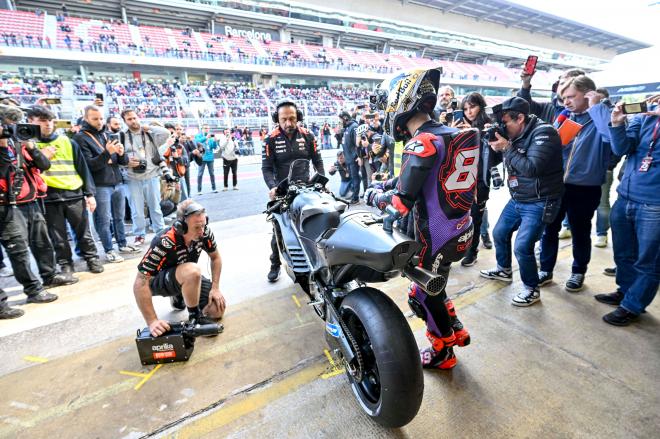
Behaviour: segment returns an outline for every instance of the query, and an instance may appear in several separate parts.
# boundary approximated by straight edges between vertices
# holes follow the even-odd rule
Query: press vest
[[[37,142],[37,145],[40,150],[49,146],[53,146],[57,149],[55,155],[50,159],[51,165],[50,169],[40,174],[48,187],[67,190],[76,190],[83,186],[83,182],[74,165],[73,147],[68,137],[60,135],[54,140],[50,142]]]
[[[396,141],[394,147],[394,170],[393,176],[395,177],[399,176],[401,168],[403,150],[405,145],[402,141]]]

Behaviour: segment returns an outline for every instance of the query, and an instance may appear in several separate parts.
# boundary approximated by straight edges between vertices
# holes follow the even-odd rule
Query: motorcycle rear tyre
[[[340,305],[339,312],[347,327],[361,348],[366,373],[360,382],[347,373],[354,393],[365,412],[379,424],[388,428],[396,428],[406,425],[415,417],[420,408],[423,396],[424,383],[421,362],[416,341],[402,312],[390,298],[376,288],[362,287],[351,292]],[[370,376],[377,381],[377,385],[369,381]]]

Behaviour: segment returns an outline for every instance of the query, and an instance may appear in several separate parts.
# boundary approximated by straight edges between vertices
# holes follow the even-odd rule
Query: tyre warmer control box
[[[136,344],[140,360],[143,365],[168,363],[182,361],[187,361],[190,357],[194,348],[194,337],[185,334],[181,331],[173,330],[164,335],[157,337],[152,336],[148,327],[137,331]]]

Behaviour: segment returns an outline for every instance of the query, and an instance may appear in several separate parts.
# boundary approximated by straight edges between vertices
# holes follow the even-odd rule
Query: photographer
[[[153,336],[160,336],[170,329],[168,322],[158,318],[153,305],[153,296],[168,296],[173,307],[180,310],[187,308],[190,321],[201,324],[210,323],[206,318],[221,319],[226,309],[225,299],[220,290],[219,285],[222,266],[221,259],[214,236],[208,225],[208,218],[203,206],[190,199],[180,203],[177,210],[177,220],[171,227],[154,237],[150,246],[138,266],[138,272],[133,289],[137,304]],[[197,262],[202,251],[208,252],[211,264],[211,281],[201,275],[201,269]]]
[[[585,276],[591,256],[591,221],[600,202],[601,187],[605,181],[611,153],[608,125],[610,118],[611,109],[600,101],[594,82],[585,75],[567,79],[559,93],[569,113],[565,123],[576,123],[579,128],[577,135],[566,144],[563,151],[565,192],[562,198],[559,218],[547,226],[541,242],[540,269],[540,285],[551,282],[557,258],[559,234],[563,217],[567,216],[571,230],[573,256],[572,273],[565,285],[566,292],[578,292],[582,290]]]
[[[163,230],[165,226],[160,205],[161,155],[165,150],[174,144],[175,138],[165,129],[157,126],[147,127],[142,127],[135,111],[131,109],[122,110],[121,116],[128,128],[120,137],[120,141],[124,146],[125,152],[128,157],[128,178],[129,200],[133,226],[134,246],[141,246],[145,243],[146,223],[144,208],[145,200],[147,205],[152,229],[156,232]]]
[[[624,166],[623,177],[617,188],[618,197],[612,208],[610,217],[612,232],[614,256],[616,264],[616,282],[619,288],[613,293],[595,295],[597,301],[618,307],[614,311],[603,316],[603,321],[616,326],[626,326],[638,318],[654,300],[660,283],[660,186],[660,149],[658,144],[660,137],[660,94],[648,100],[649,112],[633,116],[626,127],[626,115],[623,111],[621,103],[617,104],[611,115],[611,124],[609,128],[613,154],[629,156]]]
[[[262,173],[269,190],[269,199],[274,200],[278,183],[287,177],[291,163],[297,159],[304,159],[311,160],[317,173],[324,175],[323,161],[320,152],[317,147],[316,140],[313,134],[298,124],[302,122],[302,113],[293,101],[282,101],[276,106],[276,110],[272,115],[273,121],[279,124],[264,140],[262,156]],[[275,282],[279,276],[281,263],[275,233],[271,240],[271,266],[267,278],[269,282]]]
[[[558,94],[558,90],[563,89],[567,80],[585,74],[584,70],[572,69],[562,73],[552,87],[552,95],[551,102],[545,103],[540,103],[533,100],[531,96],[532,81],[533,75],[528,74],[523,70],[520,77],[522,81],[521,88],[516,95],[526,100],[530,106],[530,114],[535,115],[546,123],[553,124],[564,108],[562,97]]]
[[[84,121],[80,132],[76,134],[73,138],[80,146],[95,183],[97,206],[93,214],[94,225],[103,245],[107,261],[113,263],[123,262],[123,258],[113,249],[112,230],[114,233],[120,253],[132,253],[140,250],[127,244],[124,223],[125,206],[124,197],[125,191],[119,165],[128,165],[128,159],[124,152],[124,148],[117,135],[108,135],[104,128],[101,110],[95,106],[87,106],[84,110]]]
[[[202,195],[202,183],[205,168],[208,168],[209,175],[211,180],[212,189],[213,193],[217,193],[214,171],[214,154],[217,148],[217,143],[215,139],[215,134],[211,133],[208,125],[203,125],[203,131],[195,136],[195,142],[203,145],[203,151],[201,161],[201,165],[198,161],[199,168],[198,170],[197,183],[198,195]]]
[[[438,102],[434,111],[435,119],[441,121],[439,122],[448,125],[453,121],[453,117],[447,115],[453,113],[457,108],[458,103],[455,97],[455,92],[453,88],[449,86],[442,86],[438,93]]]
[[[165,127],[175,138],[174,144],[164,151],[163,157],[173,179],[172,183],[175,183],[181,194],[180,199],[182,201],[190,197],[189,196],[186,185],[180,181],[188,172],[189,164],[189,157],[187,149],[184,143],[185,139],[183,131],[183,127],[180,123],[175,125],[167,123]]]
[[[43,285],[56,286],[74,283],[79,280],[69,275],[58,274],[55,269],[54,251],[48,236],[46,223],[38,199],[45,195],[46,187],[38,171],[50,168],[50,162],[30,141],[20,144],[21,163],[20,172],[16,150],[10,138],[12,134],[9,130],[14,129],[23,118],[22,110],[10,104],[0,106],[0,240],[5,248],[13,269],[15,278],[23,287],[23,291],[27,296],[27,303],[48,303],[58,299],[57,295],[45,292]],[[18,318],[24,314],[22,310],[11,308],[7,303],[7,293],[0,289],[0,319]],[[27,247],[31,249],[40,271],[44,284],[40,282],[30,267],[30,257]]]
[[[330,167],[328,171],[329,175],[335,175],[338,171],[340,178],[340,182],[339,197],[346,197],[351,189],[351,183],[350,172],[347,164],[345,160],[344,154],[341,150],[337,154],[337,161]]]
[[[360,177],[358,161],[358,155],[357,134],[356,132],[358,124],[354,118],[347,111],[343,111],[338,115],[343,125],[343,139],[341,143],[344,156],[349,168],[351,179],[351,187],[353,194],[351,201],[354,204],[359,203],[360,185]]]
[[[55,115],[43,106],[33,106],[27,113],[29,122],[40,126],[41,134],[36,145],[51,162],[51,167],[41,174],[48,188],[45,200],[46,218],[49,228],[49,233],[55,249],[57,261],[64,273],[73,273],[72,251],[68,241],[67,221],[73,231],[82,256],[86,260],[89,272],[100,273],[105,270],[99,260],[96,246],[91,235],[87,210],[93,213],[96,208],[95,189],[94,182],[81,150],[77,143],[66,136],[55,134],[54,121]]]
[[[516,306],[530,306],[540,300],[539,279],[534,252],[534,246],[541,236],[546,224],[553,221],[558,212],[560,199],[563,192],[561,150],[561,141],[555,129],[529,113],[529,104],[523,98],[515,97],[502,102],[501,110],[494,113],[498,124],[494,139],[489,142],[492,149],[503,154],[511,198],[504,208],[496,225],[493,234],[496,250],[497,268],[479,272],[483,277],[508,282],[512,282],[511,239],[513,233],[518,230],[514,251],[518,262],[524,289],[512,299],[512,304]]]

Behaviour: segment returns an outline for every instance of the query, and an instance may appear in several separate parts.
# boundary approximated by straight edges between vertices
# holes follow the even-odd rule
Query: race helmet
[[[378,109],[384,111],[384,117],[383,126],[385,131],[397,141],[405,140],[406,136],[410,137],[411,133],[407,133],[406,122],[418,111],[428,113],[431,117],[437,101],[437,92],[439,87],[442,68],[438,67],[431,69],[417,69],[395,74],[392,78],[384,80],[376,89],[375,95],[370,98],[374,101]]]

